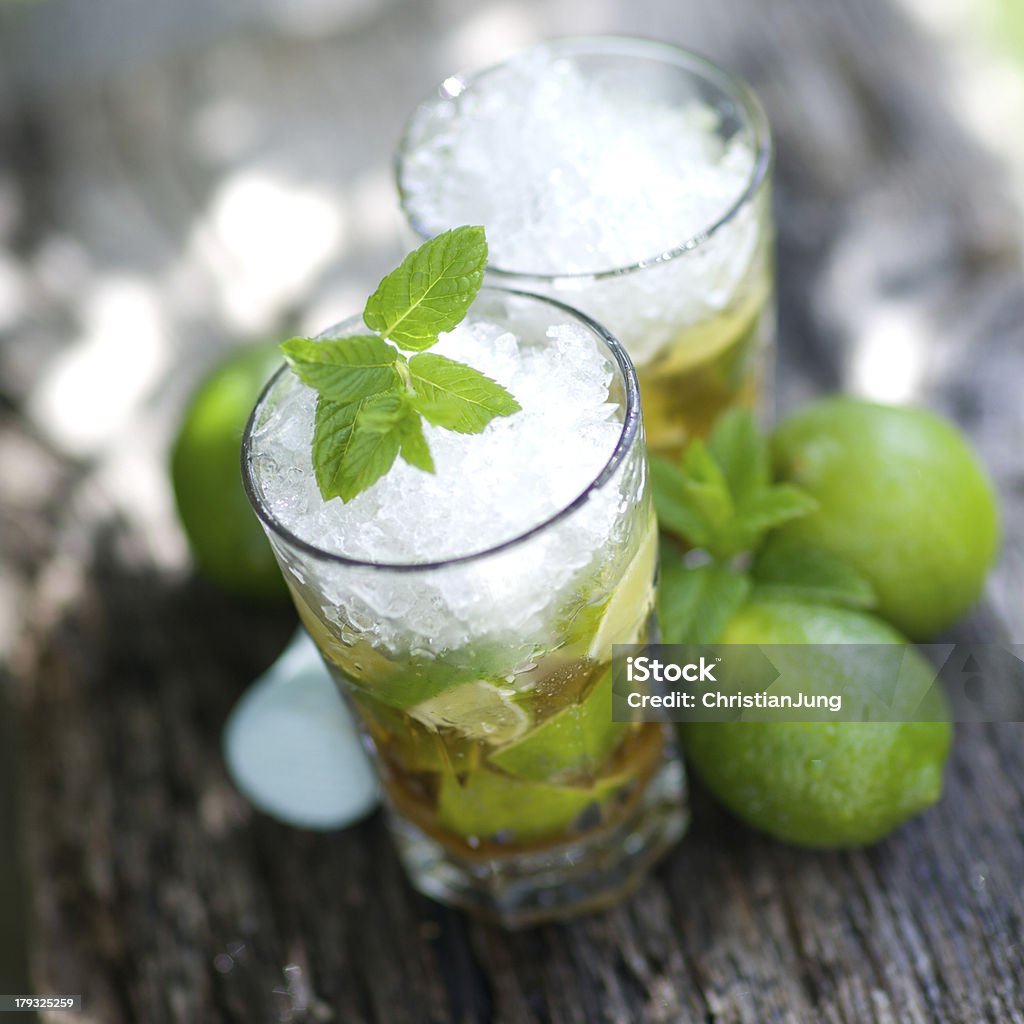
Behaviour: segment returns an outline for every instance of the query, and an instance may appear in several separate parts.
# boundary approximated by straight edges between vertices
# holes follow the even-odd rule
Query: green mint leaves
[[[877,599],[871,583],[843,559],[817,546],[776,534],[769,537],[757,553],[751,571],[757,586],[759,597],[774,597],[835,605],[866,611],[876,608]]]
[[[662,560],[659,590],[659,618],[663,642],[669,644],[698,643],[715,643],[728,622],[751,595],[752,584],[747,574],[734,572],[723,566],[712,564],[688,567],[678,558],[669,557]]]
[[[408,255],[397,270],[387,275],[366,303],[363,319],[369,328],[409,351],[423,351],[435,343],[439,334],[450,330],[462,320],[482,284],[488,252],[484,228],[467,226],[444,233]]]
[[[396,384],[395,364],[399,355],[396,349],[375,335],[361,335],[330,342],[318,342],[303,338],[293,338],[283,343],[281,349],[288,363],[303,382],[319,392],[320,397],[343,404],[352,403],[364,398],[393,391]]]
[[[409,371],[415,395],[412,401],[415,408],[433,425],[461,433],[478,433],[496,416],[508,416],[519,409],[518,403],[503,389],[477,370],[439,355],[426,353],[413,356],[409,361]]]
[[[754,592],[760,598],[796,599],[868,610],[876,604],[870,583],[838,557],[771,531],[816,509],[816,501],[796,486],[773,483],[768,445],[749,410],[735,409],[722,414],[706,441],[692,440],[678,464],[659,457],[651,459],[651,475],[656,510],[663,534],[659,603],[661,628],[666,643],[715,643],[730,618]],[[692,549],[685,557],[672,539],[681,541]],[[742,555],[750,567],[738,567]]]
[[[513,415],[521,407],[503,387],[473,368],[436,354],[423,353],[465,317],[482,283],[488,256],[484,228],[467,226],[444,233],[409,254],[398,269],[387,275],[367,302],[362,319],[374,333],[323,341],[295,337],[280,345],[287,363],[305,384],[319,392],[311,453],[319,489],[325,501],[338,496],[346,503],[385,475],[398,457],[422,471],[434,473],[433,458],[423,431],[423,418],[432,425],[467,434],[481,433],[494,417]],[[400,349],[417,353],[409,358]]]
[[[661,458],[652,459],[652,481],[656,508],[661,526],[721,562],[755,549],[766,532],[817,508],[814,499],[793,485],[772,483],[768,447],[748,410],[737,409],[727,412],[716,423],[706,443],[699,439],[691,441],[678,465]]]

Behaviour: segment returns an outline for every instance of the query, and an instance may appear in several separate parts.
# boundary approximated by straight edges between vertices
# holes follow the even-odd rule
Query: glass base
[[[667,740],[661,765],[652,776],[643,795],[625,820],[563,844],[490,857],[460,858],[408,820],[389,810],[390,826],[402,860],[413,886],[425,895],[513,929],[602,909],[629,895],[656,861],[684,834],[689,822],[685,772],[672,739]]]

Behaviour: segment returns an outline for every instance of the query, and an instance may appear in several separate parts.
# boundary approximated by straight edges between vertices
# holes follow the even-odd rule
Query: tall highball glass
[[[467,538],[457,554],[426,561],[377,562],[354,558],[288,525],[287,489],[276,484],[309,468],[283,463],[275,446],[284,433],[297,429],[292,409],[304,386],[286,367],[272,379],[253,413],[243,443],[243,474],[249,498],[266,531],[303,621],[358,720],[381,780],[391,829],[411,881],[421,892],[515,927],[608,904],[629,890],[686,827],[685,782],[671,733],[659,724],[613,722],[611,692],[612,644],[643,642],[653,631],[657,542],[635,372],[619,343],[599,325],[562,304],[524,293],[484,287],[466,321],[485,337],[517,336],[521,349],[563,343],[566,329],[584,339],[608,385],[599,412],[614,425],[600,471],[567,504],[497,544]],[[447,486],[454,509],[476,501],[486,518],[488,495],[478,493],[472,474],[459,474]],[[338,337],[366,331],[359,318],[337,325],[321,337]],[[548,436],[545,444],[566,445],[575,426],[566,421],[563,436]],[[516,452],[529,465],[536,451]],[[287,500],[270,499],[275,487]]]

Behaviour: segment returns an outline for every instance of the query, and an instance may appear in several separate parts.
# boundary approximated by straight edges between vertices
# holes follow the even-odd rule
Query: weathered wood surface
[[[61,342],[61,292],[55,285],[20,338],[36,341],[34,352],[6,350],[0,380],[4,586],[22,615],[7,682],[23,750],[20,849],[29,880],[30,970],[38,991],[82,992],[89,1022],[543,1022],[1024,1023],[1024,747],[1020,725],[962,727],[942,803],[871,851],[805,853],[758,837],[728,818],[697,788],[692,832],[629,903],[602,915],[510,936],[411,893],[379,819],[328,837],[281,828],[251,811],[225,777],[219,734],[233,701],[285,643],[293,618],[242,607],[171,567],[180,548],[168,518],[122,501],[110,462],[92,451],[70,455],[24,398]],[[1022,641],[1024,596],[1024,286],[1019,212],[1004,198],[1001,171],[947,107],[942,53],[884,0],[739,0],[686,12],[650,1],[631,5],[630,17],[599,5],[526,3],[517,9],[535,32],[620,29],[685,41],[742,70],[761,92],[776,130],[782,351],[779,379],[782,406],[835,386],[871,383],[872,359],[891,362],[882,378],[956,416],[982,448],[1003,496],[1008,542],[985,605],[965,630]],[[156,276],[185,240],[184,218],[208,187],[208,169],[190,160],[173,104],[186,105],[214,58],[200,53],[149,65],[130,81],[94,82],[73,95],[3,100],[3,132],[18,154],[12,176],[35,214],[9,244],[28,259],[55,224],[95,243],[104,258]],[[468,8],[412,5],[333,42],[248,40],[268,69],[249,85],[257,96],[288,81],[304,101],[331,92],[317,118],[346,107],[344,84],[362,82],[361,103],[390,80],[366,144],[382,160],[402,114],[456,52],[439,44],[445,19],[468,19]],[[140,447],[164,428],[219,321],[201,294],[173,325],[182,337],[182,365],[138,419]],[[113,175],[127,216],[110,225],[104,207],[67,200],[79,179],[93,185]],[[365,265],[342,264],[362,285],[385,262],[386,238]],[[341,138],[359,128],[353,116],[336,124]],[[381,56],[412,55],[393,73]],[[359,158],[337,158],[348,181]]]

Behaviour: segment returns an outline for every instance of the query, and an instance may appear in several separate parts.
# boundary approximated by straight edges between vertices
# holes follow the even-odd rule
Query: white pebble
[[[223,748],[229,771],[239,790],[261,811],[288,825],[315,830],[332,830],[354,823],[369,814],[378,804],[377,783],[351,717],[308,634],[300,629],[279,659],[246,691],[231,713],[224,731]]]

